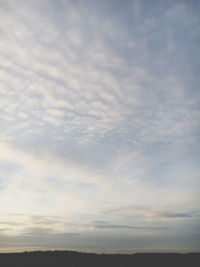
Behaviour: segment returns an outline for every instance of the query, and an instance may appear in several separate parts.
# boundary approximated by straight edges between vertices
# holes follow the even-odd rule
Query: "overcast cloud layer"
[[[179,251],[198,251],[200,246],[199,225],[200,208],[199,187],[200,164],[199,160],[200,110],[199,72],[200,62],[199,48],[200,10],[200,2],[195,0],[185,1],[162,1],[86,0],[78,1],[58,0],[30,1],[0,0],[0,251],[12,251],[32,249],[47,249],[62,248],[98,252]]]

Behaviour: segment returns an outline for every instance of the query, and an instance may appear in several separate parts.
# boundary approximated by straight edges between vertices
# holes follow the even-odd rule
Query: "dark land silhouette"
[[[170,253],[149,253],[125,254],[103,254],[87,253],[83,253],[72,251],[33,251],[35,252],[12,253],[0,253],[0,267],[54,267],[77,267],[81,266],[92,267],[118,266],[123,267],[142,267],[144,266],[163,267],[167,266],[168,267],[174,266],[175,267],[183,266],[192,267],[200,266],[200,253],[190,253],[186,254]]]

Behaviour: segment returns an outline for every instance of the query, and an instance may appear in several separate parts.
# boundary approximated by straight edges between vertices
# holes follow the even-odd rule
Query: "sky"
[[[200,182],[200,98],[199,81],[200,57],[199,52],[200,30],[200,0],[162,0],[33,0],[0,0],[0,252],[21,251],[27,250],[66,249],[91,252],[124,253],[147,252],[181,252],[200,251],[200,200],[199,196]]]

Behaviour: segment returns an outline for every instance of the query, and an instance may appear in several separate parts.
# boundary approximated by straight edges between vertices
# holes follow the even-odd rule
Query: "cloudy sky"
[[[96,252],[124,252],[129,253],[145,251],[199,251],[200,243],[200,201],[199,197],[200,149],[199,141],[200,129],[199,52],[200,2],[196,0],[143,0],[25,0],[0,0],[0,252],[36,249],[71,249]]]

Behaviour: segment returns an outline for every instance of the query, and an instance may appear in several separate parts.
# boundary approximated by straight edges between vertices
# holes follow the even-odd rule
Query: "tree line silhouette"
[[[105,267],[109,266],[118,267],[142,267],[146,266],[163,267],[175,267],[182,266],[193,267],[200,266],[200,253],[189,253],[185,254],[171,253],[147,253],[125,254],[106,254],[84,253],[73,251],[60,251],[58,250],[54,251],[39,251],[16,253],[0,253],[0,266],[5,267],[54,267],[85,267],[83,266],[91,267]]]

